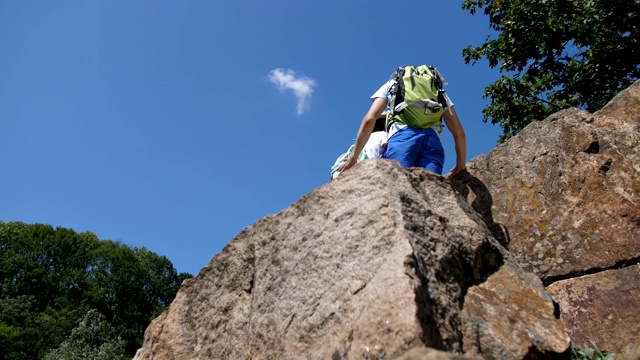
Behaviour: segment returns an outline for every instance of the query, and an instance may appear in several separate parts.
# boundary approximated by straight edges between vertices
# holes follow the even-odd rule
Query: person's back
[[[417,81],[439,80],[442,84],[447,84],[437,70],[425,66],[417,67],[432,77],[423,79],[414,76],[415,67],[401,67],[395,72],[391,79],[381,86],[371,97],[373,102],[369,110],[363,119],[354,146],[355,152],[365,147],[372,133],[374,122],[385,109],[389,112],[388,139],[386,150],[381,157],[396,160],[405,167],[423,167],[441,175],[444,162],[444,151],[439,134],[439,122],[417,120],[409,117],[410,113],[419,114],[414,108],[424,106],[422,111],[427,114],[435,109],[442,117],[447,127],[452,133],[454,138],[456,154],[456,165],[451,171],[451,177],[465,170],[466,154],[466,136],[451,101],[443,89],[436,89],[437,98],[431,99],[414,99],[414,102],[405,101],[404,96],[409,89],[403,89],[399,93],[398,88],[407,85],[420,90],[420,86],[426,87],[431,85],[423,85],[415,86]],[[353,156],[349,156],[339,171],[345,171],[354,165],[358,161]],[[402,113],[405,108],[411,108],[412,112]],[[412,69],[408,74],[402,70],[406,69]],[[393,109],[388,107],[390,103],[395,105]],[[434,101],[443,107],[434,106]],[[401,83],[403,76],[406,84]],[[397,96],[402,96],[401,100],[397,100]],[[432,115],[428,120],[434,119]],[[418,92],[417,96],[423,95]]]

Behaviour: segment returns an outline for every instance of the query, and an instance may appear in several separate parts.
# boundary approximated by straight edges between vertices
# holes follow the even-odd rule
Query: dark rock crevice
[[[591,142],[589,146],[584,150],[582,151],[588,154],[598,154],[600,151],[600,145],[598,140]]]
[[[436,306],[429,295],[429,289],[428,280],[421,272],[418,268],[417,260],[414,255],[411,255],[404,264],[412,269],[415,285],[414,289],[415,293],[415,300],[417,308],[416,315],[422,331],[420,339],[425,346],[440,350],[450,350],[445,342],[438,328],[434,310]]]
[[[584,276],[596,274],[610,270],[616,270],[640,264],[640,254],[636,257],[621,260],[610,266],[602,267],[595,267],[580,271],[576,271],[565,274],[554,276],[549,276],[543,279],[543,283],[545,287],[547,287],[554,283],[559,281],[582,277]]]
[[[599,170],[604,173],[607,173],[611,168],[613,162],[614,161],[610,158],[606,160],[604,164],[600,166]]]

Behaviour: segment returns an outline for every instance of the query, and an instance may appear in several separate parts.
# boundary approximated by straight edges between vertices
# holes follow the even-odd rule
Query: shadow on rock
[[[464,198],[481,217],[492,234],[499,243],[508,250],[510,240],[508,230],[504,225],[494,222],[493,218],[492,209],[493,201],[492,196],[485,184],[480,180],[467,171],[464,171],[451,180],[451,185],[457,193],[464,197]],[[473,201],[470,201],[470,193],[474,196]]]

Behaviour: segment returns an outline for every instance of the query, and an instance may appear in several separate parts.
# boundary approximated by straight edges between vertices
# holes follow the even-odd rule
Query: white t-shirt
[[[357,159],[358,162],[368,159],[377,158],[381,157],[382,154],[386,148],[387,139],[388,139],[386,131],[377,131],[372,133],[370,137]],[[331,178],[334,179],[338,177],[340,173],[338,170],[342,167],[353,150],[355,146],[353,143],[347,151],[338,157],[331,169]]]
[[[372,100],[379,98],[384,98],[388,104],[386,109],[387,113],[391,113],[388,105],[390,100],[390,88],[392,84],[392,80],[389,80],[378,89],[371,97]],[[394,133],[403,128],[407,125],[398,121],[395,121],[388,130],[389,132],[388,137],[391,137]],[[444,91],[443,96],[446,102],[444,110],[447,111],[450,107],[455,106],[451,100],[448,96]]]
[[[384,150],[385,145],[387,142],[387,132],[383,131],[377,131],[372,133],[369,139],[365,145],[362,151],[366,155],[365,159],[379,158]]]

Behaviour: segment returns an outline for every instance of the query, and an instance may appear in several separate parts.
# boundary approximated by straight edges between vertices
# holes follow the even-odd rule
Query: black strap
[[[428,66],[429,69],[432,73],[436,87],[439,92],[444,92],[443,87],[444,87],[441,78],[441,76],[437,69],[434,69],[436,68],[432,66]]]

